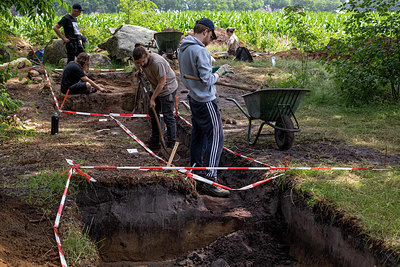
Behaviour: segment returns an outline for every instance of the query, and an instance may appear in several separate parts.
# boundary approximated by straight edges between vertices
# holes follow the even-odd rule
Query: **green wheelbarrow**
[[[158,32],[154,34],[154,38],[155,40],[159,55],[166,54],[169,59],[172,59],[178,48],[182,34],[182,32],[176,31],[165,31],[163,32]]]
[[[294,140],[294,133],[300,131],[299,125],[294,113],[295,113],[302,99],[306,93],[310,91],[306,89],[289,89],[273,88],[271,89],[264,89],[243,95],[244,100],[248,111],[248,113],[243,109],[237,101],[231,98],[227,98],[227,100],[234,102],[248,119],[249,123],[248,128],[248,143],[252,145],[256,144],[264,125],[266,124],[274,128],[275,141],[280,150],[287,150],[291,148]],[[251,133],[252,121],[256,119],[263,120],[259,128],[254,141],[251,141]],[[293,123],[291,118],[293,118],[296,124],[296,127]]]

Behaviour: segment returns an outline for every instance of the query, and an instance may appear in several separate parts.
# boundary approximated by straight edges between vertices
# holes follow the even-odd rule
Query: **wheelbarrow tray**
[[[154,39],[156,40],[157,44],[159,50],[165,53],[173,53],[178,49],[182,34],[182,32],[159,32],[154,34]]]
[[[274,122],[278,120],[282,114],[287,115],[291,117],[297,109],[301,101],[306,93],[311,90],[305,89],[298,89],[276,88],[271,89],[263,89],[243,95],[242,96],[244,99],[249,114],[251,118],[256,119],[260,119],[267,122]],[[288,106],[291,108],[284,108],[280,109],[281,105],[283,107]]]

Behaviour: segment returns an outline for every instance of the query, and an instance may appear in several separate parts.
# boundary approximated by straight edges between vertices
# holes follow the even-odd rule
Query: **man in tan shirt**
[[[176,138],[176,123],[174,115],[174,103],[178,85],[175,74],[167,61],[160,55],[152,53],[139,45],[136,45],[133,54],[135,65],[140,67],[150,83],[152,88],[151,93],[150,108],[154,107],[158,117],[160,113],[162,113],[167,127],[167,138],[166,143],[167,147],[171,147],[174,145]],[[150,149],[160,149],[160,138],[154,114],[150,112],[152,128],[152,134],[148,143]]]

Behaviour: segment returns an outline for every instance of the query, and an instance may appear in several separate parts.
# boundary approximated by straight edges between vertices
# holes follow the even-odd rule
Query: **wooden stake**
[[[175,142],[175,144],[172,151],[167,164],[167,167],[170,167],[173,160],[178,147],[179,146],[179,142]]]
[[[68,89],[65,96],[61,105],[60,110],[62,110],[62,108],[67,97],[70,90],[71,89]]]

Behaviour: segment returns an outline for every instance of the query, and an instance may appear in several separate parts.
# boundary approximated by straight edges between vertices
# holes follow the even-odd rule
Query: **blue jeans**
[[[203,155],[205,151],[205,166],[210,167],[218,167],[223,147],[224,137],[221,118],[217,102],[216,100],[208,102],[199,102],[188,96],[190,106],[192,114],[192,129],[190,147],[190,156],[191,166],[195,165],[197,167],[203,166]],[[214,178],[218,175],[216,170],[211,170],[206,172],[206,176],[209,178]]]
[[[160,119],[159,113],[163,114],[164,121],[167,127],[167,141],[174,143],[176,140],[176,121],[174,115],[174,106],[175,98],[177,90],[173,91],[175,92],[165,96],[158,96],[155,100],[156,105],[155,108],[159,121]],[[152,111],[150,110],[150,114],[152,129],[152,136],[153,140],[159,140],[160,137],[156,120]],[[153,94],[151,92],[150,96]]]

